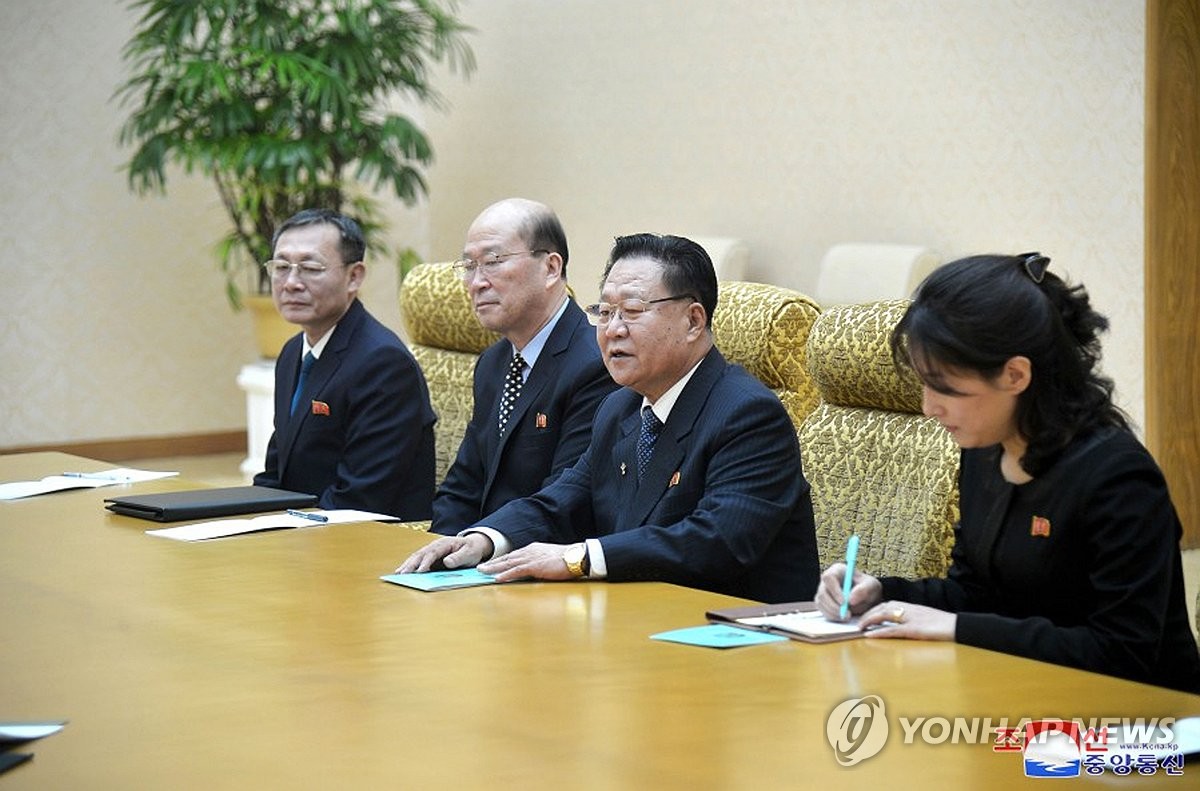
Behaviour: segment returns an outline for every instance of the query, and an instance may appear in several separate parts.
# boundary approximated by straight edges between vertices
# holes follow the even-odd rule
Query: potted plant
[[[453,0],[187,0],[138,0],[130,6],[142,13],[122,55],[132,73],[113,96],[132,109],[120,132],[120,142],[135,149],[126,166],[131,190],[165,193],[168,164],[212,178],[231,225],[215,249],[232,306],[241,307],[244,289],[266,297],[268,315],[274,316],[268,280],[259,263],[269,258],[275,225],[302,208],[323,207],[346,212],[359,219],[370,245],[380,255],[390,255],[380,240],[383,223],[370,190],[389,190],[410,206],[427,191],[422,171],[434,157],[429,140],[410,119],[386,108],[399,95],[439,107],[441,99],[430,83],[430,66],[442,62],[467,76],[474,70],[474,57],[464,38],[469,29],[455,18]],[[398,256],[401,278],[418,259],[410,248]],[[273,357],[279,350],[277,342],[266,354]]]

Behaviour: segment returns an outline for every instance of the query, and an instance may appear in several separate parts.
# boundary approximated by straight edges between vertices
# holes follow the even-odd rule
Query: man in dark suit
[[[469,227],[462,259],[456,263],[481,324],[505,337],[481,353],[474,372],[474,411],[455,460],[433,503],[433,531],[452,536],[510,501],[534,493],[577,460],[589,443],[594,414],[601,400],[616,388],[600,357],[595,335],[583,312],[566,291],[567,240],[556,214],[543,204],[523,199],[506,199],[486,208]],[[505,405],[506,381],[510,398]]]
[[[406,520],[429,519],[434,488],[434,416],[424,378],[413,356],[395,334],[371,316],[356,297],[365,275],[365,242],[360,228],[352,219],[328,210],[304,210],[285,221],[275,233],[273,259],[264,264],[271,278],[273,298],[281,315],[304,330],[285,344],[276,363],[274,432],[268,444],[264,471],[255,477],[254,484],[316,494],[322,508],[352,508],[388,514]]]
[[[812,596],[819,578],[810,489],[803,476],[796,434],[786,411],[775,396],[741,367],[728,364],[713,344],[710,323],[717,299],[717,283],[710,258],[698,244],[679,237],[642,234],[617,239],[605,274],[601,302],[590,307],[605,365],[622,389],[605,400],[597,412],[591,445],[578,462],[540,492],[505,506],[457,536],[441,538],[408,557],[399,572],[474,566],[502,581],[528,578],[563,580],[586,577],[612,580],[660,580],[768,602],[799,600]]]

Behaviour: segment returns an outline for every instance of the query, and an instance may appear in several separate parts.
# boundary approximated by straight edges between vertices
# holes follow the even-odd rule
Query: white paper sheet
[[[326,517],[326,521],[322,522],[286,513],[273,513],[248,519],[244,518],[223,519],[145,531],[147,535],[183,541],[198,541],[256,532],[287,529],[322,527],[327,525],[368,521],[401,521],[396,517],[378,513],[347,509],[317,510],[304,512],[314,515]]]
[[[87,488],[95,488],[154,480],[178,475],[178,472],[163,472],[139,470],[130,468],[114,468],[112,469],[93,473],[68,472],[58,475],[48,476],[37,481],[23,481],[0,483],[0,501],[17,499],[54,492]]]

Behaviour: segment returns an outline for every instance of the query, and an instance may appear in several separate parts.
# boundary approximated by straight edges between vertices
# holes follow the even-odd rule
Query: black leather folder
[[[169,522],[307,507],[317,504],[318,498],[314,495],[258,486],[242,486],[123,496],[105,499],[106,508],[115,513],[160,522]]]

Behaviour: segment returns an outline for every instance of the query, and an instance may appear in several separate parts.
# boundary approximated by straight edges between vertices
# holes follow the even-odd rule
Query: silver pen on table
[[[293,509],[289,509],[285,512],[290,515],[302,518],[319,523],[327,523],[329,520],[327,516],[321,514],[305,512]]]

